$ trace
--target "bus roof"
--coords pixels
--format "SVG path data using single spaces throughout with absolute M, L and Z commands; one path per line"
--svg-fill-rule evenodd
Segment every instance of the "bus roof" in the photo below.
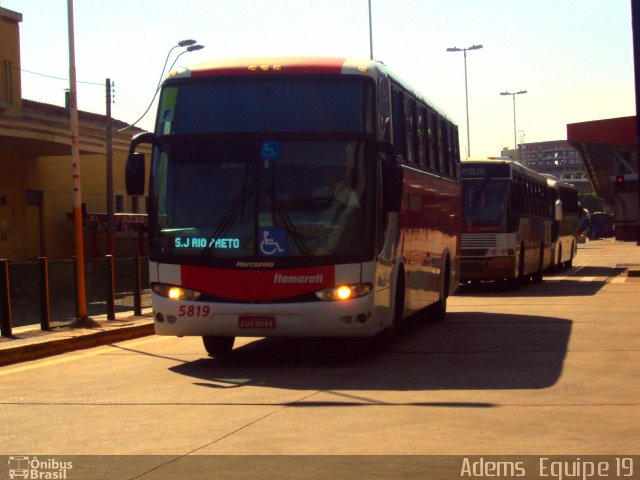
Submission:
M 483 165 L 507 165 L 512 170 L 518 171 L 522 174 L 524 174 L 530 178 L 534 178 L 539 181 L 544 183 L 548 183 L 548 179 L 544 175 L 533 170 L 525 166 L 519 162 L 506 157 L 486 157 L 482 158 L 473 158 L 461 160 L 461 172 L 464 172 L 464 166 Z M 476 177 L 473 175 L 466 178 L 471 178 Z M 460 176 L 464 179 L 464 174 Z
M 386 69 L 380 61 L 365 60 L 335 57 L 250 57 L 208 61 L 190 66 L 169 74 L 171 78 L 190 77 L 223 76 L 233 76 L 299 74 L 331 75 L 346 74 L 363 74 L 374 77 L 378 71 Z
M 206 61 L 177 69 L 169 73 L 165 80 L 184 78 L 224 77 L 229 76 L 240 77 L 290 75 L 358 75 L 372 78 L 377 81 L 382 76 L 388 77 L 413 95 L 427 104 L 441 116 L 447 120 L 452 121 L 438 106 L 423 95 L 391 70 L 381 61 L 365 59 L 340 57 L 247 57 Z

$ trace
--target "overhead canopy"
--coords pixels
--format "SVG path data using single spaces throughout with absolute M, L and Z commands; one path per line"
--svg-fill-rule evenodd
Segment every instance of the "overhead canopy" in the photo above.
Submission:
M 630 158 L 629 152 L 636 149 L 636 116 L 625 117 L 576 123 L 567 125 L 567 140 L 580 154 L 594 190 L 600 197 L 613 202 L 613 195 L 611 184 L 611 176 L 617 173 L 614 169 L 616 158 Z

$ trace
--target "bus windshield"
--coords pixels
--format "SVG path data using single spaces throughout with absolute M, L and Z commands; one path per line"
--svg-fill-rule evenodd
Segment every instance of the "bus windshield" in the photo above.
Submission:
M 507 232 L 507 209 L 509 190 L 509 181 L 504 179 L 485 179 L 462 180 L 462 186 L 463 204 L 464 228 L 463 232 L 468 233 L 491 232 Z
M 352 133 L 373 133 L 372 98 L 372 85 L 361 79 L 279 79 L 215 80 L 196 82 L 168 84 L 163 89 L 155 135 L 254 133 L 258 132 L 319 133 L 347 132 Z
M 155 214 L 152 251 L 155 255 L 172 256 L 196 263 L 214 263 L 220 259 L 267 259 L 271 257 L 333 258 L 345 256 L 355 260 L 373 256 L 373 218 L 374 214 L 372 164 L 365 161 L 367 144 L 361 141 L 217 141 L 203 136 L 184 140 L 174 139 L 158 144 L 152 171 L 152 185 L 151 200 Z

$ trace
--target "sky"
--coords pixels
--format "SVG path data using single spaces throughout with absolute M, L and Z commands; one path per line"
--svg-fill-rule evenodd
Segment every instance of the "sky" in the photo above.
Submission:
M 502 147 L 514 147 L 514 105 L 512 96 L 500 96 L 500 92 L 528 91 L 516 97 L 516 141 L 533 142 L 566 139 L 566 124 L 635 114 L 633 56 L 630 0 L 371 0 L 374 59 L 380 60 L 442 110 L 459 126 L 461 152 L 473 157 L 499 155 Z M 370 57 L 368 0 L 76 0 L 73 4 L 78 102 L 80 110 L 105 113 L 105 79 L 110 78 L 115 83 L 113 118 L 134 123 L 149 106 L 161 77 L 161 69 L 171 48 L 181 39 L 194 39 L 206 48 L 179 56 L 176 66 L 214 59 L 263 56 L 338 56 L 364 58 Z M 21 29 L 22 98 L 63 106 L 65 89 L 69 88 L 69 57 L 67 0 L 0 0 L 0 6 L 23 14 Z M 479 44 L 484 48 L 467 52 L 470 139 L 466 134 L 464 55 L 445 51 L 450 47 L 464 48 Z M 138 125 L 148 130 L 152 129 L 155 104 Z M 174 49 L 169 59 L 170 65 L 182 49 Z

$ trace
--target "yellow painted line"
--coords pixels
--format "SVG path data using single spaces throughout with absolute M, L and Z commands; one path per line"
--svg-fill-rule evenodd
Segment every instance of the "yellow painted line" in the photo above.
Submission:
M 62 356 L 50 360 L 36 361 L 36 363 L 14 367 L 0 367 L 0 377 L 12 374 L 55 365 L 60 364 L 113 352 L 113 348 L 108 345 L 97 347 L 86 353 L 80 354 L 75 354 L 72 352 L 68 352 Z M 131 343 L 118 342 L 123 343 L 129 347 L 136 347 L 145 344 L 176 337 L 166 336 L 157 336 L 143 340 L 135 341 Z

